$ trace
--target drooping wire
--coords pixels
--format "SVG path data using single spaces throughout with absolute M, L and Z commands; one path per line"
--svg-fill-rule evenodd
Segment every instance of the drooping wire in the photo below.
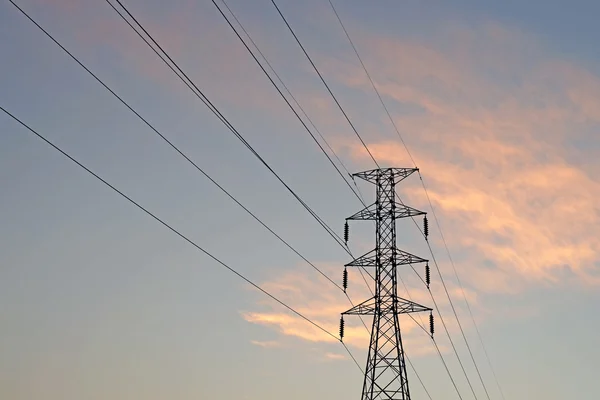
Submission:
M 312 213 L 314 218 L 315 217 L 321 224 L 320 218 L 314 214 L 313 213 L 312 210 L 308 209 L 306 205 L 306 204 L 301 201 L 303 200 L 301 200 L 296 196 L 295 196 L 305 207 L 306 208 L 307 208 L 307 210 Z M 208 102 L 209 104 L 204 103 L 210 108 L 211 108 L 211 112 L 212 111 L 216 114 L 220 114 L 217 109 L 213 109 L 210 107 L 215 107 L 209 102 Z M 220 118 L 223 123 L 231 129 L 232 129 L 232 127 L 230 123 L 223 117 L 221 118 L 223 119 Z M 251 147 L 249 147 L 251 151 L 253 151 L 258 158 L 259 156 L 259 160 L 260 158 L 262 162 L 266 165 L 266 164 L 257 153 L 255 153 Z M 281 182 L 281 180 L 273 170 L 267 165 L 267 169 L 268 167 L 278 178 Z M 238 135 L 238 138 L 244 142 L 248 147 L 249 145 L 245 141 L 242 137 L 241 139 Z M 332 228 L 327 229 L 328 227 L 327 228 L 324 226 L 329 233 L 330 231 L 330 235 L 332 231 L 333 232 L 331 229 Z M 288 189 L 288 190 L 292 191 L 291 190 L 282 180 L 282 182 Z M 11 1 L 12 4 L 16 6 L 16 4 L 15 4 Z M 65 51 L 67 50 L 63 48 Z M 34 22 L 35 24 L 35 21 L 31 21 Z M 218 117 L 220 116 L 218 115 L 217 115 Z M 294 194 L 293 191 L 292 194 Z M 236 133 L 235 131 L 234 133 Z
M 173 68 L 165 59 L 148 41 L 143 35 L 141 35 L 139 31 L 134 27 L 132 25 L 110 2 L 111 1 L 106 0 L 107 2 L 119 15 L 144 41 L 147 45 L 151 47 L 154 52 L 160 57 L 162 61 L 166 63 L 169 67 L 179 78 L 183 80 L 190 89 L 197 95 L 198 95 L 190 86 L 190 84 L 201 94 L 200 90 L 196 86 L 178 66 L 162 48 L 143 27 L 122 3 L 118 0 L 116 0 L 117 2 L 140 28 L 160 50 L 183 76 L 183 77 L 175 70 Z M 352 258 L 353 256 L 348 247 L 349 246 L 343 246 L 340 241 L 336 240 L 336 241 Z M 334 284 L 337 288 L 343 290 L 343 289 L 329 277 L 323 273 L 319 270 L 320 273 L 327 278 L 327 280 Z M 352 306 L 354 307 L 354 304 L 349 296 L 346 292 L 345 295 Z M 356 195 L 362 203 L 365 204 L 360 195 Z M 368 329 L 361 317 L 361 320 L 368 332 Z M 186 80 L 182 78 L 184 77 L 187 79 L 187 83 Z M 223 13 L 221 14 L 227 19 Z M 229 25 L 235 30 L 231 24 Z M 241 38 L 238 34 L 238 36 L 241 41 Z M 264 69 L 262 70 L 266 73 Z M 362 271 L 361 274 L 362 276 Z M 364 275 L 363 278 L 364 280 Z
M 265 223 L 253 212 L 246 207 L 207 173 L 195 162 L 188 156 L 153 125 L 124 100 L 89 69 L 84 64 L 65 48 L 40 26 L 35 24 L 67 54 L 74 60 L 99 83 L 142 121 L 147 126 L 172 148 L 213 184 L 233 201 L 274 236 L 319 273 L 340 289 L 342 288 L 312 262 L 311 262 L 290 244 Z
M 128 22 L 128 24 L 153 50 L 165 63 L 170 64 L 165 60 L 168 59 L 172 65 L 179 73 L 177 75 L 180 79 L 189 83 L 188 87 L 218 118 L 250 151 L 277 179 L 292 195 L 328 233 L 334 240 L 344 248 L 342 240 L 336 232 L 311 209 L 306 202 L 299 197 L 299 196 L 246 140 L 241 134 L 197 86 L 194 82 L 179 66 L 153 37 L 129 11 L 119 0 L 115 0 L 154 45 L 153 47 L 144 36 Z M 113 8 L 117 11 L 110 1 L 106 0 Z M 158 54 L 159 49 L 164 57 Z M 190 89 L 190 84 L 194 88 Z
M 320 325 L 293 308 L 233 268 L 209 252 L 146 208 L 96 173 L 41 134 L 32 128 L 5 108 L 0 106 L 1 111 L 32 133 L 48 145 L 81 168 L 125 199 L 130 203 L 178 236 L 182 239 L 190 244 L 223 267 L 247 283 L 284 307 L 296 315 L 328 335 L 339 341 L 338 337 Z
M 165 55 L 173 63 L 174 63 L 167 53 L 158 46 L 164 54 L 164 56 L 158 52 L 138 30 L 125 18 L 121 12 L 120 12 L 107 0 L 108 3 L 119 15 L 143 40 L 159 57 L 186 85 L 189 89 L 193 91 L 196 96 L 199 94 L 190 86 L 197 87 L 189 79 L 185 73 L 175 64 L 174 64 L 177 69 L 182 73 L 177 72 L 174 68 L 165 58 Z M 355 191 L 355 194 L 364 206 L 366 206 L 359 189 L 357 185 L 357 194 Z M 347 246 L 342 246 L 343 249 L 352 257 L 354 257 Z M 360 273 L 365 283 L 368 287 L 368 283 L 364 276 L 363 271 L 359 270 Z M 135 18 L 128 10 L 124 8 L 125 11 L 131 16 L 134 21 L 136 21 Z M 140 26 L 143 31 L 153 40 L 149 33 Z M 353 307 L 354 305 L 350 297 L 346 295 Z M 231 28 L 235 30 L 232 24 L 228 21 Z M 236 31 L 236 33 L 239 39 L 243 41 L 240 36 Z M 227 17 L 221 12 L 221 13 L 227 21 Z M 341 243 L 336 240 L 336 241 L 341 247 Z M 123 8 L 124 6 L 120 2 L 119 3 Z M 244 46 L 250 51 L 247 45 Z M 370 274 L 366 270 L 365 271 L 369 276 Z M 336 283 L 336 287 L 340 287 Z M 263 68 L 263 72 L 267 73 L 266 72 Z M 331 281 L 331 278 L 326 278 Z M 364 270 L 364 266 L 362 269 Z
M 312 263 L 309 261 L 271 229 L 231 195 L 183 153 L 177 148 L 136 111 L 102 81 L 90 70 L 83 64 L 46 31 L 23 10 L 17 5 L 11 1 L 12 4 L 64 51 L 100 83 L 122 103 L 164 140 L 187 160 L 191 163 L 201 172 L 214 184 L 218 187 L 241 207 L 252 216 L 275 236 L 304 260 L 334 285 L 340 289 L 342 288 Z M 346 350 L 357 365 L 362 371 L 355 358 L 345 345 Z M 348 295 L 347 297 L 353 307 L 354 305 Z M 3 109 L 4 112 L 8 113 L 7 111 Z
M 149 33 L 137 20 L 127 9 L 121 2 L 120 0 L 115 0 L 127 13 L 132 19 L 148 37 L 160 50 L 175 67 L 200 94 L 200 95 L 204 96 L 202 93 L 193 82 L 177 64 L 166 52 Z M 347 115 L 337 100 L 338 99 L 335 99 L 342 112 L 345 116 L 348 121 L 365 147 L 367 151 L 371 156 L 376 165 L 379 167 L 379 166 L 366 145 L 354 127 L 352 123 L 349 119 Z M 265 69 L 262 66 L 258 61 L 255 56 L 248 47 L 243 40 L 236 31 L 236 33 L 240 39 L 244 44 L 246 48 L 250 51 L 252 55 L 259 64 L 260 65 L 262 70 L 266 73 Z M 341 238 L 334 233 L 334 234 L 337 238 L 336 242 L 345 249 L 346 253 L 347 251 L 352 257 L 353 255 L 352 254 L 347 247 L 344 247 L 341 242 Z M 311 63 L 323 81 L 323 82 L 327 87 L 331 95 L 335 97 L 331 91 L 318 70 L 314 64 L 311 59 Z M 290 104 L 283 94 L 282 96 L 286 102 L 292 109 L 296 115 L 307 129 L 308 131 L 308 129 L 304 123 L 299 117 L 297 113 Z M 150 45 L 146 39 L 124 18 L 128 25 L 133 28 L 140 37 L 149 45 Z M 152 48 L 159 56 L 164 62 L 168 64 L 164 58 L 151 46 Z M 221 12 L 226 19 L 227 19 L 220 8 L 218 6 L 213 0 L 213 2 Z M 273 2 L 282 17 L 285 20 L 285 18 L 274 2 Z M 331 228 L 327 226 L 327 228 L 326 228 L 330 233 L 334 231 Z M 106 0 L 111 6 L 116 11 L 118 12 L 111 3 L 107 0 Z M 360 195 L 356 196 L 360 199 L 364 206 L 364 203 Z M 265 164 L 266 164 L 258 154 L 254 154 L 262 160 L 264 165 Z M 281 180 L 270 167 L 267 166 L 271 171 L 272 172 Z M 298 42 L 301 47 L 303 47 L 301 43 L 299 41 L 295 34 L 294 35 L 298 41 Z M 231 24 L 229 21 L 228 22 L 234 31 L 235 31 L 235 29 Z M 210 106 L 214 107 L 215 106 L 211 104 L 209 100 L 207 100 L 210 105 Z M 275 85 L 278 91 L 281 93 L 280 89 Z M 416 322 L 412 316 L 410 316 L 413 320 L 416 324 Z M 317 220 L 321 221 L 320 220 L 318 216 L 316 216 Z M 181 78 L 179 79 L 184 79 L 178 74 L 177 75 Z M 272 78 L 269 77 L 269 78 L 273 84 Z M 120 13 L 118 14 L 122 17 L 124 16 Z M 282 182 L 287 188 L 287 185 L 282 181 Z M 350 301 L 350 296 L 346 295 Z M 319 143 L 319 147 L 324 151 L 320 145 Z M 339 285 L 336 284 L 336 285 L 339 289 Z M 228 123 L 230 127 L 232 125 Z M 287 25 L 289 26 L 286 21 L 285 21 Z M 437 344 L 434 343 L 436 346 L 437 348 Z M 306 53 L 306 54 L 308 58 L 308 54 Z M 310 135 L 314 138 L 312 134 Z M 417 322 L 417 325 L 422 326 L 418 324 Z M 335 166 L 335 164 L 331 163 Z M 331 279 L 327 279 L 330 280 L 331 282 Z M 306 52 L 304 49 L 303 50 Z M 289 191 L 289 186 L 288 189 Z M 362 271 L 361 274 L 362 276 Z M 364 280 L 364 275 L 363 278 Z M 364 320 L 363 323 L 364 325 Z
M 225 0 L 221 0 L 224 5 L 244 34 L 258 53 L 270 70 L 305 118 L 306 118 L 310 125 L 323 141 L 328 149 L 334 156 L 338 162 L 349 176 L 351 176 L 351 174 L 344 163 L 312 120 L 296 98 L 263 52 L 243 25 L 237 16 Z M 231 28 L 236 32 L 236 30 L 217 4 L 213 0 L 213 2 Z M 244 43 L 239 34 L 236 36 Z M 252 52 L 248 47 L 245 48 L 252 54 Z M 360 189 L 357 188 L 358 193 L 360 196 Z M 263 72 L 268 76 L 268 75 L 264 70 Z
M 344 348 L 362 373 L 365 373 L 350 350 L 337 336 L 326 329 L 322 326 L 293 308 L 227 264 L 219 259 L 156 215 L 147 209 L 93 171 L 55 144 L 0 105 L 0 110 L 43 141 L 48 145 L 81 168 L 146 214 L 178 236 L 190 244 L 223 267 L 247 283 L 299 317 L 342 344 Z
M 270 82 L 275 88 L 279 94 L 313 140 L 350 189 L 356 196 L 360 198 L 359 194 L 355 192 L 353 188 L 325 150 L 284 94 L 282 91 L 244 40 L 220 7 L 215 0 L 212 0 L 212 2 L 243 44 Z M 251 41 L 255 48 L 257 48 L 260 54 L 270 68 L 296 103 L 315 129 L 317 129 L 308 117 L 295 98 L 275 71 L 264 55 L 256 45 L 256 43 L 250 38 Z M 321 132 L 316 130 L 322 139 L 345 169 L 348 171 L 337 155 L 325 139 Z M 239 24 L 246 35 L 250 37 L 248 33 L 241 25 L 226 3 L 223 0 L 223 3 Z M 116 0 L 120 5 L 121 4 L 120 0 Z
M 380 167 L 378 163 L 363 139 L 336 97 L 310 56 L 283 14 L 280 9 L 275 0 L 271 0 L 273 5 L 284 22 L 290 32 L 305 55 L 322 82 L 352 129 L 375 164 L 376 164 L 379 169 Z

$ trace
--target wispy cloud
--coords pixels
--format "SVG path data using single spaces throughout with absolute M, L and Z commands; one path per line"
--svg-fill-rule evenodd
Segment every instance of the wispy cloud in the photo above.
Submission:
M 340 313 L 352 307 L 343 293 L 336 289 L 323 277 L 306 274 L 304 267 L 300 267 L 281 275 L 275 276 L 267 282 L 261 283 L 264 288 L 334 335 L 338 333 Z M 246 321 L 273 329 L 285 337 L 294 338 L 324 346 L 322 351 L 333 353 L 339 350 L 338 340 L 300 317 L 268 301 L 258 303 L 254 311 L 246 311 L 241 314 Z M 413 319 L 403 314 L 400 319 L 404 340 L 411 349 L 410 356 L 422 356 L 432 354 L 435 350 L 427 333 L 428 327 L 427 319 L 415 314 Z M 368 347 L 370 338 L 371 318 L 363 317 L 366 328 L 358 317 L 347 316 L 344 343 L 352 348 L 362 350 Z M 458 324 L 450 318 L 451 308 L 444 299 L 442 285 L 438 281 L 431 286 L 442 312 L 446 319 L 446 325 L 451 333 L 458 333 Z M 428 291 L 417 280 L 414 286 L 407 280 L 409 293 L 402 286 L 401 295 L 421 304 L 431 304 L 431 299 Z M 359 277 L 357 271 L 351 271 L 351 281 L 355 282 L 349 293 L 355 303 L 370 298 L 371 294 Z M 484 311 L 480 306 L 474 293 L 468 292 L 472 306 L 480 319 L 484 319 Z M 340 267 L 325 264 L 318 266 L 328 275 L 333 277 Z M 442 334 L 438 340 L 443 352 L 448 348 Z M 451 282 L 447 282 L 452 293 L 456 293 L 459 289 Z
M 397 115 L 395 121 L 405 136 L 429 186 L 429 195 L 440 216 L 453 252 L 469 253 L 471 260 L 460 267 L 469 285 L 488 291 L 514 291 L 533 279 L 553 283 L 563 280 L 597 284 L 600 224 L 600 209 L 596 200 L 600 195 L 600 183 L 595 177 L 599 164 L 581 163 L 586 147 L 600 149 L 600 136 L 595 133 L 600 127 L 600 78 L 576 63 L 555 59 L 534 38 L 495 24 L 481 26 L 475 30 L 455 29 L 449 33 L 463 40 L 453 48 L 438 48 L 432 43 L 421 43 L 399 39 L 367 37 L 368 58 L 379 89 L 394 109 L 399 110 L 407 104 L 419 112 Z M 407 162 L 406 151 L 397 142 L 377 135 L 369 135 L 371 151 L 382 164 L 403 165 Z M 362 91 L 371 90 L 361 70 L 345 64 L 342 81 Z M 413 203 L 425 207 L 427 202 L 422 189 L 409 187 L 406 194 Z M 360 144 L 348 140 L 351 153 L 358 162 L 368 162 L 368 156 Z M 490 53 L 496 54 L 491 59 L 481 56 Z
M 276 348 L 281 347 L 281 343 L 277 341 L 265 341 L 251 340 L 251 343 L 257 346 L 264 348 Z
M 334 353 L 327 352 L 326 354 L 325 352 L 325 358 L 328 360 L 336 361 L 339 360 L 346 360 L 347 358 L 348 357 L 342 354 Z
M 364 34 L 361 48 L 380 91 L 390 106 L 395 119 L 424 175 L 432 202 L 439 216 L 464 286 L 464 292 L 451 277 L 450 264 L 440 261 L 450 295 L 456 300 L 466 295 L 479 323 L 489 314 L 481 295 L 518 293 L 532 284 L 599 284 L 600 216 L 600 182 L 596 177 L 600 162 L 582 163 L 580 155 L 590 148 L 600 148 L 600 136 L 595 133 L 600 127 L 600 78 L 575 63 L 557 59 L 535 37 L 495 24 L 484 24 L 472 30 L 454 26 L 446 31 L 455 47 L 441 46 L 434 41 L 422 42 Z M 325 281 L 309 281 L 303 272 L 274 277 L 268 284 L 272 290 L 330 331 L 337 332 L 339 311 L 349 308 L 342 296 L 336 296 Z M 280 333 L 313 342 L 334 343 L 334 339 L 294 316 L 276 310 L 265 310 L 243 314 L 248 321 L 277 329 Z M 408 157 L 399 142 L 375 132 L 390 131 L 389 123 L 382 117 L 375 130 L 364 133 L 371 151 L 383 165 L 409 166 Z M 372 91 L 363 73 L 357 66 L 330 59 L 325 65 L 340 82 L 355 90 L 357 95 Z M 406 345 L 416 356 L 430 354 L 433 349 L 426 334 L 409 319 L 403 322 Z M 339 150 L 346 150 L 356 164 L 369 165 L 369 158 L 362 146 L 349 135 L 335 141 Z M 347 324 L 345 343 L 358 348 L 367 348 L 368 334 L 358 320 Z M 432 287 L 451 335 L 459 331 L 441 284 L 436 282 Z M 417 207 L 427 210 L 428 202 L 421 187 L 408 184 L 402 194 Z M 430 304 L 429 294 L 417 285 L 410 289 L 415 301 Z M 443 249 L 439 235 L 433 228 L 432 242 L 439 258 Z M 456 305 L 459 314 L 466 316 L 461 299 Z M 369 298 L 367 291 L 357 293 L 355 299 Z M 444 352 L 450 346 L 443 340 L 439 340 Z M 502 306 L 494 305 L 494 312 L 502 312 Z M 463 320 L 465 330 L 472 325 Z

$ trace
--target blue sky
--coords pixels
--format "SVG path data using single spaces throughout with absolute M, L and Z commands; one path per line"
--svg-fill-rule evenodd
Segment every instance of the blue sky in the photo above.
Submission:
M 595 42 L 600 30 L 594 19 L 600 6 L 592 2 L 391 2 L 335 2 L 426 182 L 464 288 L 506 398 L 523 399 L 599 398 L 594 375 L 598 351 L 600 263 L 599 252 L 600 55 Z M 0 243 L 0 397 L 10 399 L 238 398 L 243 399 L 359 398 L 361 374 L 341 346 L 294 317 L 116 195 L 6 116 L 0 116 Z M 229 265 L 335 333 L 339 314 L 350 307 L 341 293 L 245 213 L 169 147 L 20 14 L 8 1 L 0 6 L 0 104 Z M 170 72 L 104 2 L 69 0 L 24 0 L 17 3 L 218 182 L 333 279 L 339 280 L 348 256 L 223 125 Z M 262 74 L 209 1 L 134 1 L 125 3 L 268 162 L 326 222 L 341 233 L 344 219 L 361 206 Z M 325 0 L 283 1 L 278 3 L 381 165 L 408 167 L 412 165 Z M 267 0 L 228 2 L 350 171 L 369 169 L 374 166 Z M 433 399 L 458 398 L 428 337 L 408 320 L 402 320 L 407 351 Z M 492 400 L 500 397 L 437 229 L 432 229 L 431 243 Z M 478 398 L 486 398 L 435 273 L 433 290 Z M 436 337 L 464 399 L 474 399 L 440 325 Z M 427 249 L 409 220 L 399 225 L 399 246 L 427 258 Z M 349 321 L 347 344 L 362 365 L 365 361 L 367 340 L 357 321 Z M 430 210 L 417 176 L 400 185 L 403 198 L 416 208 Z M 373 239 L 370 225 L 352 225 L 351 246 L 356 255 L 369 250 Z M 432 302 L 412 270 L 401 270 L 413 298 L 424 305 Z M 351 271 L 349 294 L 357 301 L 369 295 L 359 276 Z M 421 387 L 409 369 L 413 398 L 426 398 Z M 372 186 L 360 186 L 367 200 L 373 197 Z

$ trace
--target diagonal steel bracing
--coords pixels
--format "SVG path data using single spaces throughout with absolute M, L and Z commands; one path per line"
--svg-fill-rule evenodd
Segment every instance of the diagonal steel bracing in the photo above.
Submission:
M 376 244 L 375 249 L 347 264 L 348 267 L 371 267 L 375 269 L 375 287 L 374 296 L 353 307 L 341 315 L 373 315 L 372 329 L 361 400 L 410 400 L 410 394 L 400 327 L 398 315 L 403 313 L 424 312 L 432 312 L 429 308 L 397 296 L 397 266 L 428 262 L 422 258 L 396 248 L 396 220 L 425 214 L 426 213 L 396 202 L 395 185 L 418 170 L 413 168 L 387 168 L 362 172 L 352 175 L 376 185 L 376 202 L 351 216 L 346 220 L 374 220 L 376 227 Z

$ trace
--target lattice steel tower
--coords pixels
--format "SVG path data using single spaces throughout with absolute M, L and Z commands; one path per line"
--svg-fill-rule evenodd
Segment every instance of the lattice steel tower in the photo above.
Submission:
M 396 245 L 396 219 L 424 215 L 426 213 L 396 202 L 395 185 L 419 169 L 411 168 L 388 168 L 362 172 L 352 175 L 376 185 L 376 202 L 346 219 L 345 232 L 346 242 L 348 238 L 348 220 L 374 220 L 376 227 L 376 245 L 375 249 L 345 265 L 345 267 L 374 267 L 375 276 L 371 275 L 375 282 L 374 296 L 343 313 L 340 323 L 340 338 L 344 333 L 344 315 L 373 315 L 371 337 L 362 392 L 362 400 L 372 400 L 377 399 L 410 400 L 410 395 L 398 315 L 403 313 L 424 312 L 432 312 L 430 308 L 399 297 L 397 293 L 397 266 L 421 263 L 426 263 L 426 282 L 429 287 L 429 269 L 427 260 L 398 249 Z M 347 287 L 347 268 L 344 268 L 344 288 Z M 425 216 L 423 233 L 428 234 L 427 220 Z M 433 317 L 430 313 L 430 330 L 433 335 Z

